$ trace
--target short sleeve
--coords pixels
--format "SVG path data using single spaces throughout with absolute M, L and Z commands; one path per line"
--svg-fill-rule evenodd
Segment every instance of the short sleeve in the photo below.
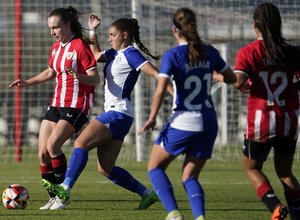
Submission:
M 134 48 L 132 48 L 130 49 L 125 51 L 125 53 L 124 53 L 128 62 L 128 63 L 130 66 L 138 71 L 148 60 L 140 53 L 140 51 Z
M 112 47 L 111 49 L 105 50 L 104 54 L 107 59 L 109 60 L 113 59 L 113 58 L 116 54 L 117 53 Z
M 163 54 L 161 64 L 159 70 L 159 75 L 167 75 L 168 77 L 172 77 L 173 72 L 174 74 L 173 68 L 174 68 L 172 56 L 174 56 L 172 55 L 174 54 L 169 51 L 168 51 Z
M 56 45 L 58 44 L 53 44 L 53 45 L 50 52 L 48 60 L 48 66 L 51 68 L 53 68 L 53 63 L 56 50 Z
M 243 48 L 239 50 L 236 57 L 236 63 L 234 69 L 235 72 L 241 72 L 245 74 L 248 74 L 249 72 L 249 62 L 246 55 L 246 52 L 244 48 Z
M 92 52 L 88 44 L 84 42 L 82 47 L 80 47 L 79 54 L 79 62 L 80 62 L 82 66 L 85 71 L 92 68 L 97 66 L 96 61 Z

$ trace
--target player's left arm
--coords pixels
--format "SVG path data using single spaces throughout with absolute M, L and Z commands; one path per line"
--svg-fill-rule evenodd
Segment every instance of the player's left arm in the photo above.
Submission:
M 148 119 L 145 123 L 141 129 L 139 129 L 138 134 L 141 135 L 144 131 L 148 130 L 152 130 L 155 127 L 156 123 L 156 118 L 163 101 L 165 94 L 166 91 L 169 84 L 169 78 L 167 77 L 159 77 L 158 82 L 152 101 L 151 107 L 151 111 L 149 115 Z

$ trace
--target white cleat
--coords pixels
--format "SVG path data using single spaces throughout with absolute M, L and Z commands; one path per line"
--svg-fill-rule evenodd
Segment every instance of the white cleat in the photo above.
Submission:
M 47 203 L 43 206 L 39 208 L 41 210 L 45 210 L 50 209 L 53 204 L 55 203 L 56 197 L 51 197 Z
M 184 216 L 177 210 L 174 210 L 170 212 L 165 219 L 166 220 L 184 220 Z
M 67 206 L 70 202 L 70 199 L 66 201 L 66 200 L 61 199 L 57 196 L 56 195 L 55 200 L 54 204 L 50 207 L 50 210 L 55 210 L 64 209 L 66 205 Z

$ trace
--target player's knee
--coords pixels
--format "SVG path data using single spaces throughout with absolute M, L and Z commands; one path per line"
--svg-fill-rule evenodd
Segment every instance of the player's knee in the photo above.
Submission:
M 281 181 L 285 181 L 291 178 L 292 178 L 293 175 L 292 170 L 282 169 L 276 169 L 276 173 L 278 177 Z
M 110 172 L 104 171 L 106 170 L 101 167 L 103 166 L 98 165 L 98 172 L 102 175 L 107 177 L 108 176 Z
M 74 147 L 78 147 L 81 146 L 81 142 L 82 141 L 78 140 L 78 137 L 74 142 Z
M 41 163 L 46 164 L 50 162 L 48 161 L 51 161 L 50 157 L 47 151 L 39 151 L 38 153 L 38 157 Z
M 47 143 L 47 152 L 49 153 L 50 157 L 55 157 L 58 151 L 60 151 L 61 146 L 51 143 Z
M 181 179 L 183 183 L 190 179 L 196 179 L 198 178 L 193 175 L 182 174 L 182 175 Z
M 288 175 L 284 175 L 278 176 L 281 182 L 284 183 L 289 183 L 292 182 L 292 176 L 294 175 L 290 174 Z M 288 185 L 290 184 L 286 184 Z

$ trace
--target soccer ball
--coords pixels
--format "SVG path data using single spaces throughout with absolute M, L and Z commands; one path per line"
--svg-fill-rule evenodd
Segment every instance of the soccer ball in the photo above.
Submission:
M 29 202 L 29 195 L 28 191 L 24 186 L 17 184 L 11 184 L 13 185 L 9 185 L 4 191 L 2 197 L 4 207 L 8 209 L 25 209 L 27 206 Z

